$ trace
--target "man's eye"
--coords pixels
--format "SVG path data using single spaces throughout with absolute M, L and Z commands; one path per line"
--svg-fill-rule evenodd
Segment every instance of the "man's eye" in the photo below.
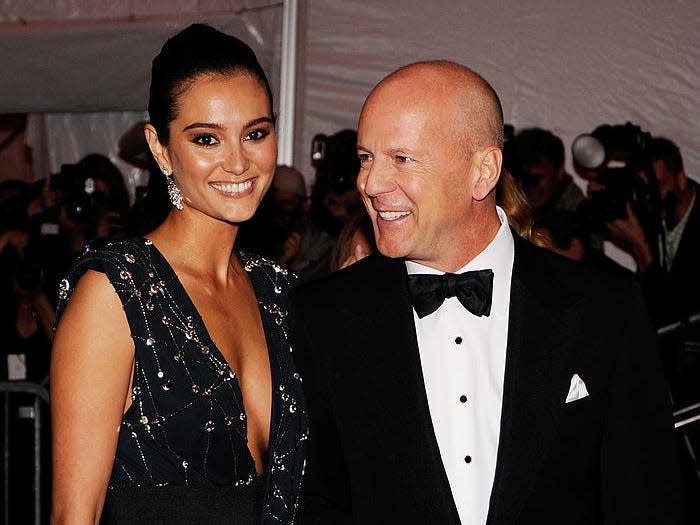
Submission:
M 193 138 L 193 142 L 200 145 L 205 146 L 211 146 L 217 144 L 218 140 L 213 135 L 209 134 L 198 134 Z
M 270 134 L 270 130 L 263 128 L 257 128 L 247 133 L 243 140 L 248 140 L 257 141 L 262 140 Z
M 362 153 L 357 155 L 361 166 L 365 165 L 371 161 L 371 156 L 366 153 Z
M 395 159 L 397 163 L 401 164 L 405 164 L 410 162 L 413 160 L 409 157 L 400 155 L 396 155 Z

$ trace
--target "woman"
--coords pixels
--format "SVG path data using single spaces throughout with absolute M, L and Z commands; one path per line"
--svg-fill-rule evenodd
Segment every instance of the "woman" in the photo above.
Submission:
M 306 421 L 299 377 L 292 364 L 286 328 L 286 303 L 290 276 L 268 261 L 232 251 L 239 223 L 251 217 L 270 184 L 276 164 L 276 140 L 270 87 L 251 49 L 240 41 L 204 25 L 193 25 L 167 41 L 153 65 L 146 137 L 153 155 L 167 178 L 173 208 L 163 224 L 145 237 L 116 242 L 84 254 L 61 285 L 62 299 L 52 358 L 51 382 L 54 468 L 52 523 L 113 523 L 294 523 L 303 467 Z

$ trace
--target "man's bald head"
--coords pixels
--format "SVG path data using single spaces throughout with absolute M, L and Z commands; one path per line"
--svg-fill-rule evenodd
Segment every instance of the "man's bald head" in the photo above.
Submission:
M 379 252 L 390 257 L 403 257 L 439 270 L 453 272 L 462 267 L 491 241 L 500 227 L 494 190 L 501 172 L 503 135 L 502 112 L 495 92 L 481 76 L 466 68 L 450 61 L 417 63 L 401 68 L 381 81 L 365 101 L 358 124 L 358 153 L 361 165 L 357 184 L 373 223 Z
M 397 88 L 405 92 L 413 90 L 415 97 L 425 97 L 434 96 L 447 104 L 449 100 L 456 104 L 455 124 L 465 131 L 466 147 L 471 152 L 482 147 L 494 145 L 502 149 L 504 144 L 503 113 L 499 98 L 492 86 L 480 75 L 467 67 L 451 61 L 441 60 L 412 63 L 394 71 L 377 84 L 366 99 L 365 106 L 377 95 L 388 89 Z

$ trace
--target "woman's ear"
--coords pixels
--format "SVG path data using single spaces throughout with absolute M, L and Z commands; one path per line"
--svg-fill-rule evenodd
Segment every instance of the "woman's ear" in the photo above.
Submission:
M 167 149 L 160 141 L 155 127 L 152 124 L 148 123 L 144 127 L 144 132 L 146 140 L 153 157 L 163 171 L 167 171 L 169 173 L 173 172 Z
M 478 151 L 474 154 L 477 162 L 475 169 L 476 175 L 472 192 L 472 196 L 475 200 L 480 201 L 484 200 L 491 192 L 495 187 L 498 181 L 501 171 L 503 157 L 501 149 L 495 146 L 489 146 L 489 147 Z

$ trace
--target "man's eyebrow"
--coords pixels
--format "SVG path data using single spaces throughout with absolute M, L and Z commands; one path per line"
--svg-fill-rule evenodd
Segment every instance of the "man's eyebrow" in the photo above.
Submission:
M 366 147 L 358 143 L 356 147 L 357 150 L 369 151 L 370 150 Z
M 220 130 L 225 128 L 220 124 L 216 123 L 200 122 L 196 122 L 186 126 L 182 131 L 199 128 L 204 128 Z M 263 116 L 250 120 L 242 127 L 246 128 L 257 125 L 263 123 L 267 123 L 274 124 L 272 118 L 268 116 Z

